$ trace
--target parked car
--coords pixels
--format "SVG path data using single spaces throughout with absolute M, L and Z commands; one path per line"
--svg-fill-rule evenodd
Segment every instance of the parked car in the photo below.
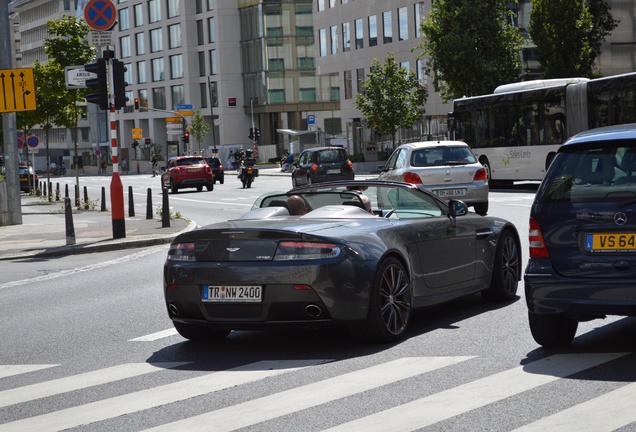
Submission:
M 474 208 L 475 212 L 481 215 L 487 215 L 489 204 L 489 189 L 486 170 L 478 161 L 467 144 L 456 141 L 431 141 L 410 143 L 401 145 L 393 152 L 385 164 L 378 167 L 380 171 L 379 179 L 402 181 L 413 184 L 423 189 L 429 189 L 437 196 L 447 200 L 453 198 L 460 199 Z
M 489 301 L 509 301 L 515 297 L 521 274 L 520 240 L 515 226 L 503 219 L 469 213 L 466 204 L 457 200 L 444 201 L 410 183 L 375 181 L 328 182 L 295 188 L 285 193 L 272 192 L 258 198 L 249 212 L 237 219 L 214 224 L 179 235 L 171 242 L 164 268 L 164 292 L 168 315 L 180 335 L 190 340 L 211 340 L 226 337 L 230 331 L 287 327 L 347 326 L 355 337 L 366 341 L 391 342 L 403 337 L 416 310 L 479 292 Z M 372 209 L 365 208 L 367 198 Z
M 218 157 L 205 157 L 206 161 L 211 168 L 214 175 L 214 183 L 219 182 L 220 184 L 224 184 L 224 170 L 221 161 Z
M 179 156 L 170 159 L 161 176 L 162 185 L 170 189 L 173 194 L 177 193 L 179 189 L 188 188 L 196 188 L 200 193 L 205 185 L 207 191 L 212 191 L 214 187 L 214 179 L 211 167 L 202 156 Z
M 339 147 L 319 147 L 304 150 L 299 156 L 292 172 L 292 185 L 295 186 L 329 181 L 348 180 L 353 180 L 355 176 L 352 163 L 349 159 L 346 149 Z
M 549 168 L 537 192 L 530 214 L 529 249 L 530 257 L 524 276 L 530 330 L 536 342 L 546 347 L 558 347 L 568 345 L 574 338 L 579 322 L 603 317 L 607 315 L 636 316 L 636 123 L 591 130 L 574 136 L 561 146 Z
M 31 166 L 24 165 L 20 164 L 19 167 L 19 173 L 20 191 L 30 193 L 33 188 L 34 182 L 37 189 L 38 185 L 39 177 Z M 6 177 L 5 170 L 5 166 L 0 164 L 0 174 Z

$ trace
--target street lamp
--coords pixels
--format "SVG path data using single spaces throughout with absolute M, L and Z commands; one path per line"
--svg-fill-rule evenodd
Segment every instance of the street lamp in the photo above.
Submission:
M 210 81 L 210 77 L 208 76 L 209 91 L 210 101 L 210 111 L 212 122 L 212 131 L 213 151 L 214 155 L 218 153 L 216 146 L 215 131 L 215 126 L 213 110 L 214 106 L 217 105 L 217 83 Z

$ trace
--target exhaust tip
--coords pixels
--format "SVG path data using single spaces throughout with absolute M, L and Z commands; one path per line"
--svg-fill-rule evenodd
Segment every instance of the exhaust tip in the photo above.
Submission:
M 321 307 L 315 304 L 310 304 L 305 307 L 305 311 L 310 317 L 314 318 L 318 318 L 322 315 L 323 311 Z
M 180 314 L 180 312 L 178 308 L 175 304 L 169 304 L 168 308 L 170 312 L 173 316 L 179 316 Z

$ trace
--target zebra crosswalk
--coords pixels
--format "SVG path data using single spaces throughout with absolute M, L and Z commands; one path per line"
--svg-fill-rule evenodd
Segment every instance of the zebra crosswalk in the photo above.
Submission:
M 8 421 L 2 418 L 2 411 L 25 403 L 53 397 L 63 398 L 71 392 L 79 392 L 101 385 L 165 373 L 189 366 L 189 362 L 145 363 L 129 363 L 0 391 L 0 432 L 59 431 L 77 428 L 84 430 L 110 430 L 106 422 L 128 415 L 151 415 L 150 410 L 203 397 L 225 398 L 223 392 L 269 380 L 283 380 L 285 375 L 310 371 L 331 364 L 333 359 L 306 359 L 302 360 L 265 360 L 130 392 L 39 414 L 16 416 Z M 332 403 L 343 403 L 348 398 L 355 398 L 365 393 L 386 389 L 405 380 L 421 379 L 428 374 L 464 366 L 478 358 L 473 356 L 450 356 L 446 357 L 403 357 L 366 367 L 341 370 L 334 375 L 302 384 L 284 386 L 279 392 L 274 385 L 271 393 L 193 415 L 174 421 L 168 420 L 156 426 L 156 420 L 135 422 L 154 426 L 148 428 L 138 427 L 134 430 L 159 431 L 230 431 L 248 428 L 252 430 L 275 430 L 266 423 L 291 415 L 312 412 Z M 444 421 L 494 404 L 623 357 L 629 353 L 577 353 L 573 354 L 556 354 L 486 376 L 369 414 L 342 420 L 339 424 L 325 428 L 320 424 L 308 425 L 307 430 L 348 431 L 412 431 L 436 425 Z M 628 384 L 610 391 L 518 427 L 516 431 L 611 431 L 636 423 L 636 384 Z M 0 365 L 0 379 L 36 372 L 60 365 Z M 604 415 L 598 416 L 598 406 L 603 407 Z M 503 424 L 496 430 L 507 430 Z

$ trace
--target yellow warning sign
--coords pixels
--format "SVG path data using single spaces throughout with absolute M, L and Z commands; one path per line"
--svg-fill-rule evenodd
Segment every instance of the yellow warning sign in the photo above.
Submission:
M 29 111 L 36 109 L 36 99 L 33 72 L 33 68 L 20 68 L 18 69 L 0 69 L 0 112 L 6 112 Z

